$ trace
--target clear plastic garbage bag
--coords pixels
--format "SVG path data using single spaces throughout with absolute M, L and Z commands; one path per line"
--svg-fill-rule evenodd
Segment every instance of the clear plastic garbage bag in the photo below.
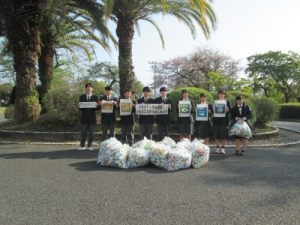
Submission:
M 235 136 L 243 138 L 250 138 L 252 137 L 252 133 L 250 128 L 248 124 L 244 121 L 237 121 L 231 128 L 229 134 L 231 136 Z

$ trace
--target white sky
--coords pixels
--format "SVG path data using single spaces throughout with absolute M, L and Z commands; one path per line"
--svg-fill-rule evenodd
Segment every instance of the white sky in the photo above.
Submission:
M 188 28 L 176 19 L 171 17 L 162 17 L 158 16 L 154 18 L 159 25 L 163 33 L 165 41 L 165 49 L 163 49 L 157 32 L 151 25 L 143 22 L 140 23 L 141 36 L 135 35 L 133 47 L 133 60 L 135 73 L 138 78 L 146 85 L 152 82 L 152 72 L 148 61 L 154 61 L 167 60 L 179 56 L 188 54 L 198 47 L 207 47 L 217 49 L 224 53 L 229 55 L 235 59 L 240 60 L 242 64 L 245 64 L 245 58 L 251 55 L 271 50 L 293 51 L 300 52 L 300 0 L 214 0 L 213 6 L 217 15 L 218 21 L 216 32 L 212 32 L 210 39 L 206 40 L 199 29 L 196 39 L 193 39 Z M 98 61 L 110 61 L 117 64 L 118 54 L 115 49 L 110 56 L 98 47 L 97 51 Z M 112 25 L 112 31 L 116 30 Z

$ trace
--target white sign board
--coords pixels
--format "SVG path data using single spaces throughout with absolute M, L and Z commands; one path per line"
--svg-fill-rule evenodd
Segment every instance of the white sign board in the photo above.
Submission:
M 167 115 L 168 113 L 169 105 L 167 104 L 137 104 L 136 107 L 136 114 L 141 115 Z
M 197 104 L 196 107 L 196 121 L 208 121 L 208 104 Z
M 226 115 L 226 107 L 227 103 L 226 100 L 216 100 L 214 103 L 214 117 L 225 117 Z
M 79 102 L 79 108 L 97 108 L 98 105 L 97 102 Z
M 179 101 L 178 105 L 179 111 L 179 117 L 190 117 L 191 115 L 191 101 Z
M 102 100 L 101 109 L 101 113 L 113 113 L 113 109 L 114 103 L 112 101 L 108 101 Z
M 124 116 L 131 115 L 132 111 L 132 100 L 130 99 L 120 99 L 120 116 Z

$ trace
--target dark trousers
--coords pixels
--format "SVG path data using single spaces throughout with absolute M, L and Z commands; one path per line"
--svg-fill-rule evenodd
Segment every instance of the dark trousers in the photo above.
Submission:
M 109 137 L 115 137 L 115 123 L 105 124 L 103 122 L 102 127 L 102 141 L 106 140 L 107 138 L 107 133 L 109 129 Z
M 134 125 L 132 124 L 122 124 L 121 126 L 121 130 L 122 136 L 121 138 L 123 143 L 126 143 L 130 145 L 131 146 L 133 144 L 134 140 Z
M 95 125 L 93 124 L 82 124 L 81 127 L 81 139 L 80 146 L 83 147 L 85 146 L 86 138 L 88 132 L 88 147 L 91 147 L 92 145 L 93 140 L 94 128 Z
M 145 124 L 140 124 L 140 131 L 142 139 L 144 137 L 146 137 L 148 139 L 152 139 L 153 125 L 152 123 L 147 124 L 149 123 Z
M 169 125 L 168 124 L 164 124 L 162 125 L 158 124 L 158 135 L 159 141 L 163 140 L 164 137 L 168 136 L 168 129 Z

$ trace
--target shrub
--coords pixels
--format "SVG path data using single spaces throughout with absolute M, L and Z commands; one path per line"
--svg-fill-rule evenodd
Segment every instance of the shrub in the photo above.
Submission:
M 277 102 L 273 99 L 265 97 L 253 97 L 252 100 L 255 106 L 256 110 L 256 123 L 254 123 L 258 126 L 265 126 L 267 122 L 273 121 L 273 120 L 278 118 L 279 110 L 280 107 L 278 102 Z
M 280 116 L 278 116 L 282 119 L 290 119 L 288 118 L 296 119 L 300 119 L 300 103 L 296 103 L 296 102 L 294 103 L 289 103 L 281 104 L 280 107 Z
M 211 93 L 204 89 L 192 87 L 182 87 L 172 91 L 169 95 L 169 97 L 172 101 L 172 111 L 170 115 L 171 119 L 171 120 L 173 123 L 177 121 L 177 114 L 176 107 L 177 101 L 181 98 L 181 94 L 182 90 L 186 89 L 189 93 L 189 97 L 196 103 L 198 102 L 200 94 L 203 93 L 207 95 L 207 99 L 209 103 L 212 103 L 213 101 L 213 97 Z
M 7 119 L 13 119 L 14 117 L 14 105 L 10 105 L 6 107 L 4 113 L 4 117 Z
M 43 120 L 41 121 L 44 125 L 50 129 L 54 128 L 58 128 L 71 127 L 76 126 L 80 124 L 80 113 L 78 108 L 79 96 L 82 94 L 83 90 L 76 85 L 73 87 L 67 85 L 62 88 L 50 89 L 44 99 L 44 104 L 47 111 L 43 116 Z

